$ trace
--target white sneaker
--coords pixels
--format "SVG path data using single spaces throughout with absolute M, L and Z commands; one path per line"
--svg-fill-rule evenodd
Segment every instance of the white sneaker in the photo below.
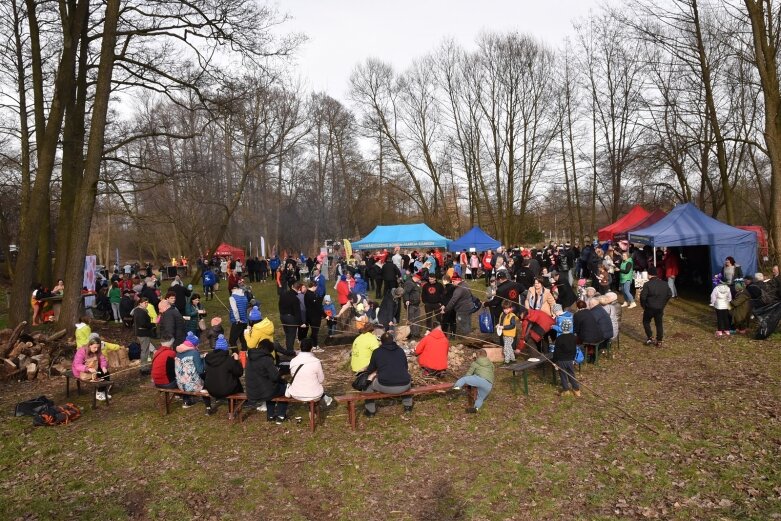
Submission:
M 96 392 L 96 399 L 100 401 L 104 401 L 106 400 L 106 396 L 105 393 L 101 392 Z
M 628 307 L 628 309 L 631 309 L 636 307 L 637 306 L 636 302 L 632 302 Z
M 312 352 L 317 353 L 324 352 L 326 351 L 322 348 L 318 347 L 314 347 L 313 349 L 312 347 Z
M 625 302 L 624 301 L 621 305 L 621 307 L 626 307 L 629 305 Z
M 256 408 L 257 411 L 260 412 L 266 412 L 267 410 L 266 404 L 264 402 L 264 404 Z

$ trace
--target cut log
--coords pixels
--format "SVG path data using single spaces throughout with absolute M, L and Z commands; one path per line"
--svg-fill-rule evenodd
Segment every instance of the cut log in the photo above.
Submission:
M 15 346 L 8 355 L 8 359 L 15 359 L 24 349 L 31 348 L 33 344 L 29 342 L 17 342 L 16 346 Z
M 33 380 L 36 378 L 38 371 L 38 365 L 34 363 L 29 363 L 27 366 L 26 370 L 27 380 Z
M 33 346 L 29 348 L 29 355 L 31 356 L 38 355 L 42 353 L 44 349 L 48 349 L 47 348 L 46 344 L 38 343 L 33 345 Z
M 12 361 L 8 359 L 2 359 L 0 362 L 0 375 L 3 377 L 7 377 L 12 374 L 18 371 L 16 364 Z
M 0 358 L 6 358 L 8 354 L 15 346 L 19 337 L 28 323 L 26 321 L 22 321 L 14 329 L 8 341 L 5 346 L 0 353 Z
M 45 338 L 44 343 L 50 343 L 54 341 L 64 337 L 65 336 L 67 331 L 66 329 L 63 329 Z

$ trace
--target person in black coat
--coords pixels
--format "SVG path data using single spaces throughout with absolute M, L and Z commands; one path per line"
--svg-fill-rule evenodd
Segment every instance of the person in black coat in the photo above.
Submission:
M 574 362 L 576 355 L 577 338 L 572 333 L 572 322 L 569 320 L 563 320 L 561 326 L 561 333 L 555 340 L 553 356 L 552 360 L 558 367 L 562 387 L 561 396 L 567 396 L 573 393 L 576 396 L 581 396 L 579 383 L 574 377 Z
M 314 352 L 319 351 L 318 346 L 318 339 L 319 331 L 323 315 L 322 298 L 318 297 L 316 293 L 317 287 L 317 283 L 311 280 L 307 285 L 307 289 L 304 295 L 304 300 L 306 312 L 306 322 L 311 329 L 310 337 L 312 341 Z
M 299 282 L 295 282 L 291 288 L 283 292 L 279 299 L 279 306 L 280 318 L 285 334 L 285 345 L 288 350 L 293 349 L 298 334 L 298 330 L 305 322 L 306 317 L 302 316 L 300 302 L 297 295 L 303 290 L 303 284 Z
M 177 275 L 177 279 L 172 284 L 167 293 L 175 293 L 175 299 L 174 306 L 178 311 L 183 316 L 186 312 L 187 298 L 192 294 L 191 290 L 185 287 Z
M 386 261 L 381 268 L 384 296 L 391 292 L 391 290 L 398 286 L 398 279 L 402 276 L 399 269 L 392 261 Z
M 551 271 L 551 280 L 555 285 L 557 289 L 558 295 L 556 300 L 562 307 L 565 310 L 571 307 L 577 300 L 575 293 L 566 276 L 562 278 L 560 273 L 556 271 Z
M 207 354 L 204 360 L 206 368 L 205 383 L 205 387 L 211 396 L 220 399 L 226 398 L 228 395 L 244 392 L 239 378 L 243 375 L 243 367 L 239 361 L 239 357 L 237 353 L 230 354 L 228 351 L 228 342 L 221 334 L 216 341 L 214 351 Z
M 672 298 L 672 291 L 668 284 L 657 277 L 657 271 L 655 266 L 648 266 L 649 281 L 644 284 L 640 296 L 640 302 L 643 309 L 643 325 L 647 338 L 646 345 L 655 345 L 661 347 L 663 340 L 663 313 L 668 301 Z M 652 319 L 654 320 L 656 329 L 656 340 L 654 341 L 650 324 Z
M 178 309 L 172 306 L 167 298 L 159 304 L 160 315 L 159 318 L 159 331 L 161 339 L 170 337 L 174 338 L 174 347 L 178 346 L 184 342 L 186 335 L 186 328 L 184 320 Z
M 151 305 L 156 309 L 154 310 L 158 312 L 160 299 L 154 286 L 154 282 L 149 277 L 148 282 L 145 282 L 140 292 L 140 297 L 146 297 L 150 305 Z
M 599 303 L 599 298 L 590 298 L 587 304 L 590 312 L 594 317 L 600 330 L 604 340 L 613 338 L 614 334 L 612 321 L 609 314 L 607 312 Z
M 280 424 L 286 419 L 287 403 L 283 402 L 278 403 L 271 401 L 274 397 L 284 396 L 285 388 L 285 381 L 283 380 L 272 356 L 274 345 L 269 339 L 263 339 L 256 348 L 248 350 L 245 381 L 246 381 L 248 402 L 252 406 L 256 406 L 261 402 L 265 402 L 268 421 L 275 421 Z
M 377 314 L 378 321 L 386 331 L 392 330 L 394 326 L 399 324 L 400 319 L 400 314 L 401 306 L 400 301 L 403 295 L 403 288 L 394 288 L 394 290 L 384 295 Z
M 387 332 L 380 337 L 381 345 L 376 349 L 372 353 L 369 365 L 366 370 L 370 373 L 376 372 L 376 376 L 369 387 L 365 392 L 378 392 L 390 394 L 400 394 L 410 389 L 411 381 L 406 354 L 395 342 L 393 333 Z M 376 415 L 376 405 L 373 400 L 365 400 L 365 416 L 370 417 Z M 402 400 L 405 412 L 411 412 L 413 407 L 413 400 L 411 396 L 405 396 Z

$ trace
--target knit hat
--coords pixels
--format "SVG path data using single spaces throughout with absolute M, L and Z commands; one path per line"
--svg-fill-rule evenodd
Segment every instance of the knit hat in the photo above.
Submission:
M 325 295 L 323 299 L 323 302 L 326 303 L 331 303 L 331 296 L 329 295 Z
M 342 281 L 346 281 L 347 279 L 346 274 L 345 276 L 344 274 L 340 276 L 340 280 Z
M 189 331 L 186 336 L 186 337 L 185 341 L 190 342 L 193 346 L 197 346 L 199 343 L 199 337 L 196 335 L 191 331 Z
M 354 278 L 356 279 L 360 279 L 361 277 L 360 273 L 355 273 Z
M 166 311 L 171 307 L 170 303 L 166 300 L 164 299 L 163 301 L 162 299 L 158 305 L 158 310 L 161 314 L 162 313 Z
M 216 326 L 220 325 L 222 320 L 221 317 L 213 317 L 210 323 L 212 327 L 216 327 Z
M 225 335 L 220 334 L 216 340 L 214 350 L 225 350 L 227 351 L 229 347 L 228 343 L 224 336 Z
M 99 333 L 96 332 L 92 332 L 88 337 L 88 344 L 94 342 L 92 341 L 96 341 L 100 342 L 101 340 Z
M 461 282 L 462 280 L 462 279 L 458 273 L 454 273 L 451 277 L 451 282 Z
M 414 278 L 417 277 L 419 279 L 423 278 L 422 277 L 422 273 L 420 272 L 416 272 L 412 274 L 413 279 Z
M 258 322 L 262 320 L 262 316 L 261 314 L 258 306 L 254 306 L 249 313 L 248 319 L 254 322 Z
M 557 315 L 557 316 L 562 314 L 563 312 L 563 307 L 560 305 L 562 304 L 554 304 L 553 308 L 552 309 L 553 314 Z

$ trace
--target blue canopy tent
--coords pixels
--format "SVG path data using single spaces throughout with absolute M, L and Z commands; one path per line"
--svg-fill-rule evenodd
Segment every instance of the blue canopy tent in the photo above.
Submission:
M 475 226 L 461 237 L 451 242 L 448 248 L 451 251 L 468 251 L 472 248 L 476 251 L 494 250 L 502 244 L 491 237 L 478 226 Z
M 373 250 L 398 246 L 404 248 L 446 248 L 450 241 L 434 231 L 424 224 L 419 224 L 378 226 L 364 238 L 352 243 L 352 249 L 357 250 Z
M 656 247 L 672 247 L 705 246 L 710 247 L 711 274 L 719 273 L 726 257 L 731 256 L 741 265 L 744 274 L 754 274 L 757 270 L 757 237 L 755 233 L 730 226 L 706 215 L 690 202 L 676 206 L 667 216 L 648 227 L 628 232 L 630 242 L 646 244 Z

